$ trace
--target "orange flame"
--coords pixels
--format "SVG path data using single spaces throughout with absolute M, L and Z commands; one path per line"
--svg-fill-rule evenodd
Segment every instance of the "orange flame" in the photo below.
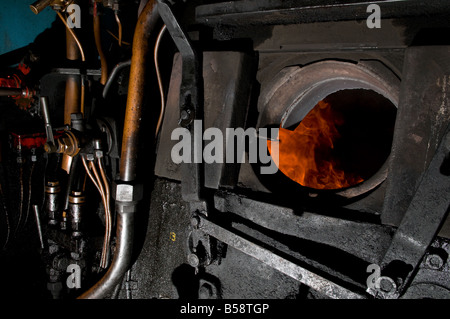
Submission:
M 282 128 L 279 129 L 278 141 L 274 142 L 268 141 L 268 149 L 281 172 L 291 179 L 304 186 L 316 189 L 339 189 L 355 185 L 363 181 L 363 178 L 349 174 L 340 168 L 340 164 L 333 154 L 335 143 L 339 138 L 340 134 L 337 127 L 343 124 L 344 120 L 341 114 L 333 111 L 331 105 L 321 100 L 306 116 L 295 129 L 294 131 Z M 272 156 L 277 149 L 279 153 L 278 156 Z M 272 143 L 278 143 L 278 147 L 272 147 Z

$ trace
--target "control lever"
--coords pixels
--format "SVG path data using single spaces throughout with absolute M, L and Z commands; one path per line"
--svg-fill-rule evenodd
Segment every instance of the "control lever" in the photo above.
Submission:
M 194 158 L 201 155 L 202 145 L 198 145 L 199 141 L 195 137 L 194 128 L 193 124 L 194 120 L 202 120 L 203 116 L 203 112 L 201 103 L 203 94 L 202 89 L 201 65 L 200 58 L 191 43 L 190 39 L 180 25 L 166 0 L 158 0 L 158 11 L 166 27 L 181 55 L 182 59 L 182 79 L 180 87 L 180 102 L 179 100 L 180 116 L 179 125 L 191 131 L 191 144 L 195 153 Z M 202 202 L 200 193 L 201 191 L 203 177 L 202 166 L 198 163 L 186 163 L 181 167 L 182 175 L 182 196 L 185 201 L 191 202 Z
M 48 98 L 44 96 L 40 98 L 40 103 L 42 114 L 44 118 L 46 135 L 47 137 L 47 141 L 44 147 L 46 152 L 48 153 L 52 153 L 56 152 L 57 148 L 55 144 L 52 127 L 50 121 L 50 116 L 48 102 Z
M 75 130 L 71 130 L 71 126 L 67 126 L 64 130 L 64 134 L 55 141 L 53 134 L 53 130 L 50 121 L 50 114 L 48 105 L 48 101 L 47 97 L 41 97 L 40 100 L 42 114 L 44 118 L 47 141 L 44 148 L 47 153 L 60 153 L 64 155 L 63 159 L 62 168 L 70 175 L 70 169 L 73 157 L 77 155 L 80 150 L 80 134 L 75 132 Z M 75 124 L 78 128 L 83 129 L 82 124 L 78 115 L 79 114 L 71 114 L 72 124 L 76 123 Z

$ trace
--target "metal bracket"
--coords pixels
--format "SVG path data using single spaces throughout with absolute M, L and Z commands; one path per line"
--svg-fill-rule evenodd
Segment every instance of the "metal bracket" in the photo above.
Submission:
M 214 243 L 212 241 L 213 238 L 199 229 L 201 221 L 199 215 L 194 215 L 191 219 L 191 224 L 192 230 L 189 235 L 188 242 L 188 249 L 189 253 L 187 257 L 188 263 L 197 270 L 201 267 L 205 267 L 213 263 L 216 258 L 216 251 Z
M 158 11 L 182 57 L 182 79 L 180 89 L 180 116 L 179 125 L 190 130 L 191 140 L 191 147 L 195 153 L 193 158 L 198 158 L 203 149 L 202 139 L 195 139 L 194 128 L 193 124 L 195 120 L 201 120 L 203 116 L 200 99 L 201 99 L 201 78 L 199 58 L 192 45 L 188 37 L 176 19 L 167 1 L 158 0 Z M 191 163 L 184 163 L 182 166 L 182 196 L 185 201 L 191 202 L 200 201 L 200 190 L 202 183 L 202 170 L 199 162 L 191 159 Z
M 158 0 L 158 10 L 160 15 L 167 27 L 167 29 L 182 57 L 182 80 L 180 90 L 180 119 L 179 124 L 183 127 L 189 128 L 193 121 L 200 118 L 199 90 L 201 81 L 200 78 L 200 69 L 199 58 L 192 45 L 190 40 L 178 22 L 166 1 Z
M 450 149 L 450 124 L 428 168 L 424 174 L 415 194 L 405 215 L 402 220 L 384 257 L 381 266 L 386 276 L 390 277 L 396 281 L 398 287 L 396 293 L 390 298 L 395 298 L 401 295 L 408 286 L 432 242 L 439 230 L 447 214 L 450 202 L 450 176 L 443 171 L 445 164 L 448 164 Z

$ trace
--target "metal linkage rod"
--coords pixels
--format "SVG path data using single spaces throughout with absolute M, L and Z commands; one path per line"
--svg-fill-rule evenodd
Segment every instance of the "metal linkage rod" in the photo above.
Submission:
M 209 221 L 203 217 L 200 217 L 199 229 L 209 235 L 248 255 L 253 257 L 275 269 L 310 287 L 315 290 L 332 298 L 339 299 L 364 299 L 365 297 L 336 284 L 282 257 L 246 239 L 241 237 L 226 229 Z

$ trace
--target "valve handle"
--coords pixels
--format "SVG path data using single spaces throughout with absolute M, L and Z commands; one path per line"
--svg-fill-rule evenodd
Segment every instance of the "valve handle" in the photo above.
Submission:
M 48 98 L 44 96 L 43 95 L 40 99 L 40 101 L 41 111 L 44 119 L 45 125 L 46 137 L 47 135 L 47 141 L 44 147 L 47 153 L 51 153 L 56 152 L 57 148 L 55 144 L 52 127 L 50 121 L 50 116 L 48 102 Z

